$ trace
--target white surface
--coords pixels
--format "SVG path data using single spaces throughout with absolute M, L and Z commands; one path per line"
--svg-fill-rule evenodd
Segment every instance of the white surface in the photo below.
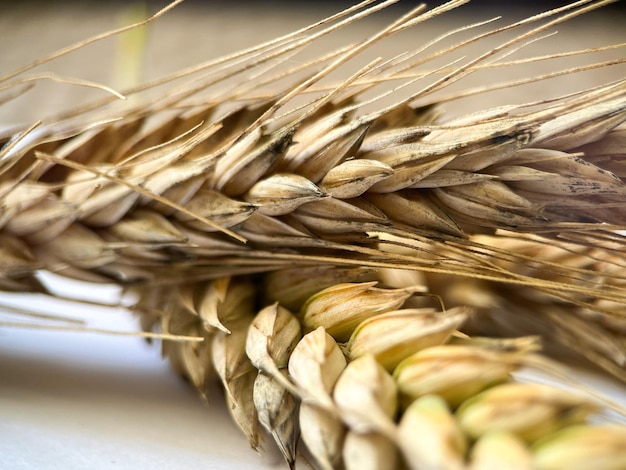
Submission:
M 285 468 L 276 454 L 262 457 L 255 453 L 232 422 L 217 389 L 211 404 L 204 403 L 191 388 L 175 375 L 160 357 L 158 347 L 150 346 L 138 338 L 6 328 L 0 328 L 0 468 L 7 469 L 194 469 L 233 469 Z M 134 331 L 138 328 L 128 314 L 107 309 L 89 308 L 89 316 L 95 326 Z M 83 317 L 86 312 L 73 304 L 65 313 Z M 42 309 L 41 299 L 28 299 L 32 308 Z M 0 294 L 0 301 L 8 303 L 10 295 Z M 53 310 L 60 313 L 59 306 L 53 305 Z

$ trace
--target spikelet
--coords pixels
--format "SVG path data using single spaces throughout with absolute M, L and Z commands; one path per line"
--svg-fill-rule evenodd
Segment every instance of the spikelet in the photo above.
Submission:
M 467 447 L 467 440 L 444 400 L 437 395 L 425 395 L 411 404 L 405 411 L 399 423 L 399 442 L 409 467 L 413 469 L 425 468 L 442 469 L 446 468 L 451 470 L 463 468 L 464 457 Z
M 626 463 L 626 451 L 624 445 L 626 438 L 626 433 L 623 427 L 607 425 L 601 426 L 580 425 L 569 427 L 548 436 L 539 441 L 532 447 L 534 464 L 537 469 L 565 468 L 578 469 L 595 467 L 609 470 L 623 468 Z
M 460 309 L 455 312 L 449 312 L 445 315 L 419 309 L 405 309 L 380 314 L 361 322 L 352 334 L 346 345 L 346 352 L 350 359 L 354 359 L 366 354 L 373 354 L 378 362 L 384 366 L 388 371 L 393 371 L 400 361 L 420 350 L 444 343 L 467 318 L 467 313 Z
M 496 386 L 465 401 L 456 412 L 461 428 L 471 437 L 476 439 L 489 431 L 506 431 L 511 432 L 528 442 L 532 442 L 539 438 L 564 427 L 584 421 L 588 415 L 596 410 L 596 406 L 588 400 L 552 387 L 535 384 L 525 384 L 511 383 Z
M 428 11 L 419 5 L 368 38 L 311 59 L 292 61 L 292 56 L 318 39 L 395 2 L 364 2 L 305 29 L 160 81 L 170 88 L 148 99 L 139 87 L 126 93 L 137 100 L 125 106 L 113 102 L 120 94 L 3 137 L 0 153 L 0 290 L 52 294 L 36 275 L 38 269 L 92 282 L 116 283 L 136 294 L 133 310 L 145 330 L 163 338 L 163 355 L 204 396 L 211 381 L 220 381 L 229 411 L 253 448 L 260 449 L 267 431 L 293 469 L 300 439 L 319 468 L 485 469 L 506 467 L 512 454 L 519 468 L 557 468 L 566 465 L 623 467 L 624 425 L 592 426 L 588 421 L 604 409 L 602 400 L 543 385 L 516 382 L 516 370 L 527 365 L 558 376 L 562 369 L 536 355 L 540 338 L 548 354 L 583 358 L 626 383 L 624 230 L 626 226 L 626 83 L 622 78 L 591 89 L 539 101 L 485 109 L 448 119 L 437 104 L 484 91 L 479 89 L 438 96 L 447 85 L 481 69 L 516 64 L 505 59 L 562 22 L 603 5 L 605 1 L 581 1 L 499 28 L 484 22 L 451 31 L 412 51 L 357 66 L 339 82 L 330 81 L 331 74 L 382 40 L 467 2 L 454 0 Z M 464 46 L 516 30 L 515 34 L 467 60 L 455 56 Z M 0 77 L 0 85 L 17 86 L 30 68 Z M 479 29 L 449 47 L 442 40 Z M 583 71 L 580 66 L 554 75 Z M 433 65 L 442 56 L 448 65 Z
M 533 468 L 533 460 L 531 452 L 523 442 L 513 434 L 500 431 L 493 431 L 484 435 L 474 444 L 470 458 L 470 470 L 493 470 L 505 468 L 513 470 L 529 470 Z
M 516 352 L 500 352 L 477 346 L 448 344 L 430 347 L 409 356 L 399 363 L 393 372 L 394 377 L 398 384 L 404 402 L 408 403 L 422 396 L 433 394 L 443 397 L 450 404 L 455 407 L 459 405 L 465 400 L 489 387 L 509 380 L 512 372 L 523 364 L 523 354 Z

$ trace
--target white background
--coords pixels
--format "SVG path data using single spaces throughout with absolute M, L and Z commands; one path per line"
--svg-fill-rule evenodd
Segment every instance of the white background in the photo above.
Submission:
M 251 449 L 247 441 L 232 422 L 217 386 L 210 403 L 203 402 L 191 387 L 175 375 L 160 355 L 160 345 L 149 345 L 139 338 L 83 333 L 0 327 L 0 468 L 7 469 L 180 469 L 232 469 L 285 468 L 275 453 L 261 457 Z M 134 332 L 138 326 L 128 312 L 117 310 L 54 302 L 44 298 L 0 294 L 0 302 L 24 305 L 36 311 L 49 311 L 79 318 L 88 318 L 91 326 Z M 100 290 L 83 284 L 63 284 L 85 296 L 115 300 L 115 289 Z M 10 314 L 0 314 L 2 320 L 26 320 Z

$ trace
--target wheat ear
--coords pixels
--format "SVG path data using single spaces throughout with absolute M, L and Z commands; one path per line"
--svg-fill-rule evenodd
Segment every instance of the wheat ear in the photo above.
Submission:
M 576 393 L 515 380 L 517 369 L 530 366 L 563 378 L 566 369 L 537 354 L 541 342 L 557 342 L 553 352 L 570 359 L 578 355 L 623 381 L 626 352 L 623 306 L 626 301 L 623 230 L 626 226 L 625 138 L 626 82 L 622 78 L 591 89 L 530 103 L 513 104 L 445 120 L 435 94 L 479 69 L 515 65 L 507 58 L 562 22 L 610 2 L 579 1 L 499 28 L 487 21 L 451 31 L 407 53 L 354 66 L 353 58 L 385 39 L 466 3 L 454 0 L 431 10 L 419 5 L 368 38 L 292 65 L 289 59 L 316 40 L 395 3 L 367 1 L 292 34 L 48 119 L 7 136 L 0 154 L 0 289 L 53 295 L 36 274 L 40 269 L 87 281 L 120 284 L 138 295 L 133 309 L 145 330 L 162 334 L 164 353 L 202 394 L 216 380 L 222 383 L 229 411 L 254 448 L 261 448 L 265 429 L 292 468 L 302 440 L 319 468 L 491 468 L 507 464 L 507 454 L 492 451 L 506 446 L 521 468 L 552 468 L 569 447 L 602 440 L 606 446 L 578 454 L 578 462 L 591 464 L 601 454 L 606 468 L 620 468 L 624 461 L 623 426 L 595 427 L 588 419 L 608 408 L 624 411 L 592 392 Z M 513 31 L 515 35 L 467 60 L 454 55 L 468 45 Z M 0 79 L 8 90 L 37 79 L 27 67 Z M 619 60 L 555 72 L 536 80 L 619 64 Z M 477 89 L 438 98 L 447 101 L 486 90 Z M 332 82 L 332 72 L 344 71 L 345 80 Z M 125 104 L 114 102 L 120 96 L 138 98 Z M 448 37 L 460 38 L 451 47 L 442 44 Z M 443 56 L 446 65 L 429 65 Z M 521 337 L 502 340 L 483 335 Z

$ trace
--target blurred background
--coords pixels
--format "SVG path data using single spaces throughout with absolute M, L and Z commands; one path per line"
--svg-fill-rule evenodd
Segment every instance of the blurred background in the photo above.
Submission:
M 34 69 L 31 73 L 48 71 L 104 84 L 119 89 L 223 55 L 284 34 L 323 18 L 351 5 L 350 1 L 267 1 L 187 0 L 137 34 L 109 38 Z M 91 36 L 138 21 L 168 4 L 164 1 L 28 1 L 0 2 L 0 76 L 42 56 Z M 504 16 L 496 25 L 503 25 L 516 19 L 567 3 L 563 1 L 502 2 L 487 0 L 476 0 L 445 15 L 387 39 L 364 57 L 388 56 L 424 43 L 446 30 L 497 15 Z M 626 1 L 621 0 L 559 26 L 557 35 L 537 42 L 517 53 L 514 58 L 594 47 L 626 42 Z M 78 86 L 42 81 L 24 96 L 0 106 L 0 125 L 34 121 L 52 112 L 101 97 L 103 92 Z M 385 24 L 421 2 L 414 0 L 402 0 L 395 5 L 339 32 L 315 46 L 318 51 L 368 37 Z M 545 82 L 515 91 L 514 98 L 520 101 L 544 91 L 547 96 L 567 89 L 569 85 L 579 88 L 626 76 L 624 65 Z M 508 80 L 556 69 L 554 64 L 544 61 L 531 66 L 497 69 L 497 74 L 473 74 L 459 86 L 466 87 L 495 80 Z M 596 54 L 578 56 L 557 62 L 560 68 L 596 61 L 625 58 L 624 48 Z M 485 106 L 484 98 L 480 96 L 454 104 L 453 114 Z M 500 36 L 473 46 L 462 53 L 470 57 L 502 41 Z M 511 103 L 512 91 L 508 90 L 494 94 L 488 103 Z M 428 6 L 435 6 L 444 2 L 430 1 Z

